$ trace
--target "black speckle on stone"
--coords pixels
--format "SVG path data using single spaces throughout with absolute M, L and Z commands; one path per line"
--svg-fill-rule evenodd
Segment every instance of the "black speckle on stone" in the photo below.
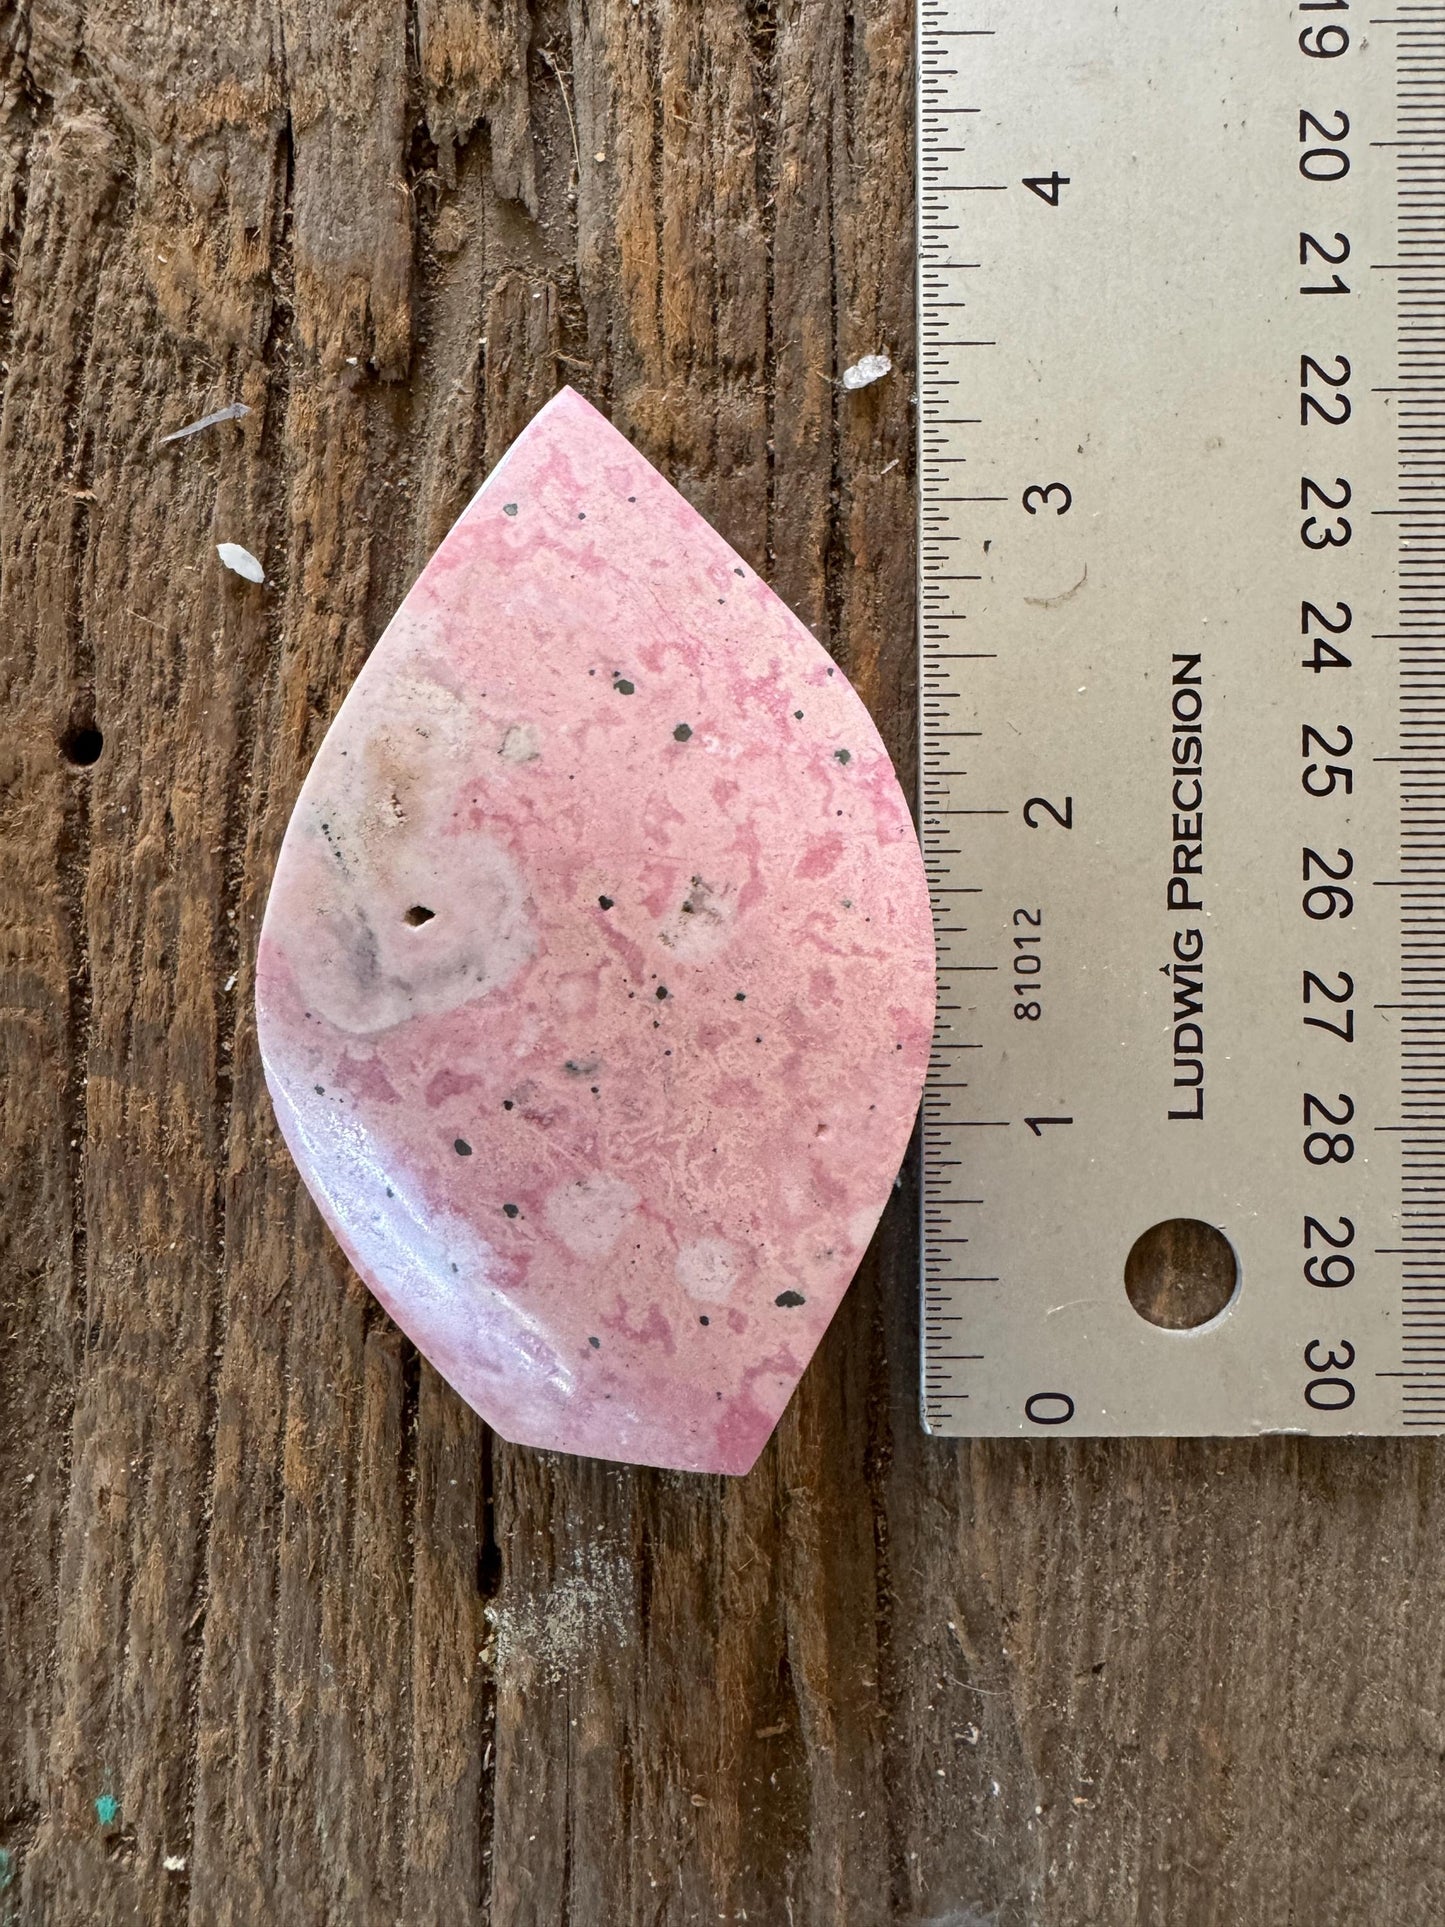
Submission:
M 471 1156 L 473 1147 L 464 1139 L 459 1137 L 454 1140 L 454 1149 L 459 1156 Z
M 618 676 L 614 681 L 614 688 L 617 693 L 629 696 L 635 692 L 635 684 L 630 680 Z
M 804 712 L 800 709 L 793 711 L 795 720 L 802 720 L 804 716 Z
M 390 1198 L 394 1197 L 394 1192 L 391 1186 L 385 1188 L 387 1197 Z
M 503 511 L 508 517 L 515 518 L 518 513 L 518 504 L 514 503 L 508 503 L 503 505 Z
M 669 994 L 667 987 L 664 985 L 659 985 L 655 993 L 656 998 L 660 1001 L 667 999 Z
M 708 1326 L 710 1323 L 710 1318 L 706 1315 L 699 1315 L 699 1322 L 701 1326 Z
M 845 748 L 840 748 L 834 752 L 835 758 L 840 764 L 848 764 L 851 760 L 851 752 Z
M 789 1289 L 779 1294 L 774 1301 L 779 1308 L 793 1308 L 801 1306 L 806 1302 L 804 1295 L 794 1290 Z
M 503 1100 L 503 1110 L 510 1112 L 514 1107 L 514 1100 Z
M 507 1202 L 502 1207 L 505 1215 L 510 1219 L 516 1219 L 519 1215 L 519 1208 L 515 1203 Z
M 629 503 L 635 503 L 637 499 L 635 495 L 630 495 L 627 499 Z
M 693 733 L 691 726 L 686 723 L 680 723 L 674 730 L 673 735 L 675 740 L 681 743 L 687 742 L 691 737 Z
M 745 571 L 740 567 L 734 567 L 734 574 L 740 577 L 744 577 Z
M 614 907 L 614 900 L 606 895 L 600 895 L 598 899 L 599 905 L 603 911 L 607 911 Z
M 827 674 L 831 677 L 835 674 L 835 666 L 830 665 L 827 670 Z
M 451 1269 L 453 1273 L 457 1273 L 459 1268 L 455 1262 L 451 1262 Z
M 760 1035 L 755 1037 L 755 1044 L 761 1045 L 764 1041 L 763 1037 Z
M 596 1095 L 600 1095 L 600 1087 L 594 1085 L 590 1087 L 591 1094 Z
M 589 1337 L 589 1345 L 594 1349 L 600 1349 L 600 1338 L 594 1335 Z
M 325 1093 L 325 1087 L 319 1084 L 314 1086 L 316 1094 L 321 1095 Z
M 577 520 L 581 521 L 586 519 L 586 515 L 585 512 L 578 512 Z
M 746 1001 L 746 994 L 740 991 L 735 994 L 735 1001 Z

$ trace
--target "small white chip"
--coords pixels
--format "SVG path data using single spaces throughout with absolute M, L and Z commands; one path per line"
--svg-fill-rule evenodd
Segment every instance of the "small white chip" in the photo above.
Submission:
M 262 564 L 252 553 L 242 546 L 231 542 L 222 542 L 217 545 L 218 556 L 226 568 L 254 583 L 264 583 L 265 576 Z
M 228 421 L 244 419 L 253 411 L 245 404 L 237 401 L 211 413 L 161 438 L 159 445 L 163 446 L 187 439 L 211 427 Z
M 845 370 L 841 379 L 842 388 L 850 391 L 860 389 L 874 383 L 891 373 L 893 364 L 887 354 L 868 354 Z

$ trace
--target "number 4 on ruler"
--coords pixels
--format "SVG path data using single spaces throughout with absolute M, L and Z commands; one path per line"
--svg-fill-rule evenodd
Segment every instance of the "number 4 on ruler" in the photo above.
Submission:
M 1063 177 L 1056 170 L 1047 177 L 1026 177 L 1022 184 L 1050 206 L 1057 208 L 1060 204 L 1060 190 L 1063 186 L 1071 184 L 1070 177 Z

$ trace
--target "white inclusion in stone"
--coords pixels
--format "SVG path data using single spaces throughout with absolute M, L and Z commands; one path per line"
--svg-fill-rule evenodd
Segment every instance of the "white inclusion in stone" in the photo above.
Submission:
M 639 1201 L 637 1193 L 625 1181 L 602 1172 L 555 1187 L 545 1199 L 544 1214 L 549 1228 L 575 1257 L 596 1259 L 605 1257 L 613 1250 Z
M 702 1238 L 685 1245 L 678 1252 L 675 1268 L 677 1280 L 689 1297 L 706 1302 L 724 1302 L 730 1297 L 738 1278 L 740 1267 L 738 1254 L 731 1244 L 720 1238 Z
M 694 876 L 684 900 L 659 930 L 659 941 L 683 962 L 697 964 L 708 962 L 723 950 L 731 936 L 738 892 L 732 883 L 712 884 L 700 876 Z
M 877 1224 L 877 1213 L 866 1208 L 854 1214 L 848 1222 L 847 1231 L 848 1240 L 853 1247 L 861 1252 L 869 1243 Z
M 370 807 L 375 798 L 349 798 L 340 782 L 302 797 L 314 829 L 296 860 L 297 919 L 310 939 L 295 955 L 296 974 L 310 1003 L 342 1032 L 371 1036 L 418 1015 L 440 1015 L 505 987 L 535 955 L 539 940 L 530 917 L 527 885 L 513 856 L 498 841 L 481 831 L 452 831 L 452 791 L 427 782 L 386 787 L 385 796 L 397 795 L 401 814 Z
M 535 760 L 541 755 L 540 734 L 535 724 L 527 723 L 517 723 L 508 728 L 503 737 L 499 753 L 504 760 L 513 764 L 524 764 Z

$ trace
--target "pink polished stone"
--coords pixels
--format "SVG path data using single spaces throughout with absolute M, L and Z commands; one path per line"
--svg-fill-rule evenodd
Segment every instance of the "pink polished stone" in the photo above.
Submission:
M 862 704 L 818 643 L 688 504 L 579 395 L 565 390 L 529 424 L 453 529 L 383 635 L 325 739 L 288 826 L 261 935 L 256 994 L 265 1073 L 288 1145 L 338 1241 L 388 1312 L 479 1413 L 509 1440 L 692 1470 L 747 1471 L 767 1439 L 863 1254 L 903 1157 L 925 1075 L 934 1009 L 933 938 L 920 850 L 888 756 Z

